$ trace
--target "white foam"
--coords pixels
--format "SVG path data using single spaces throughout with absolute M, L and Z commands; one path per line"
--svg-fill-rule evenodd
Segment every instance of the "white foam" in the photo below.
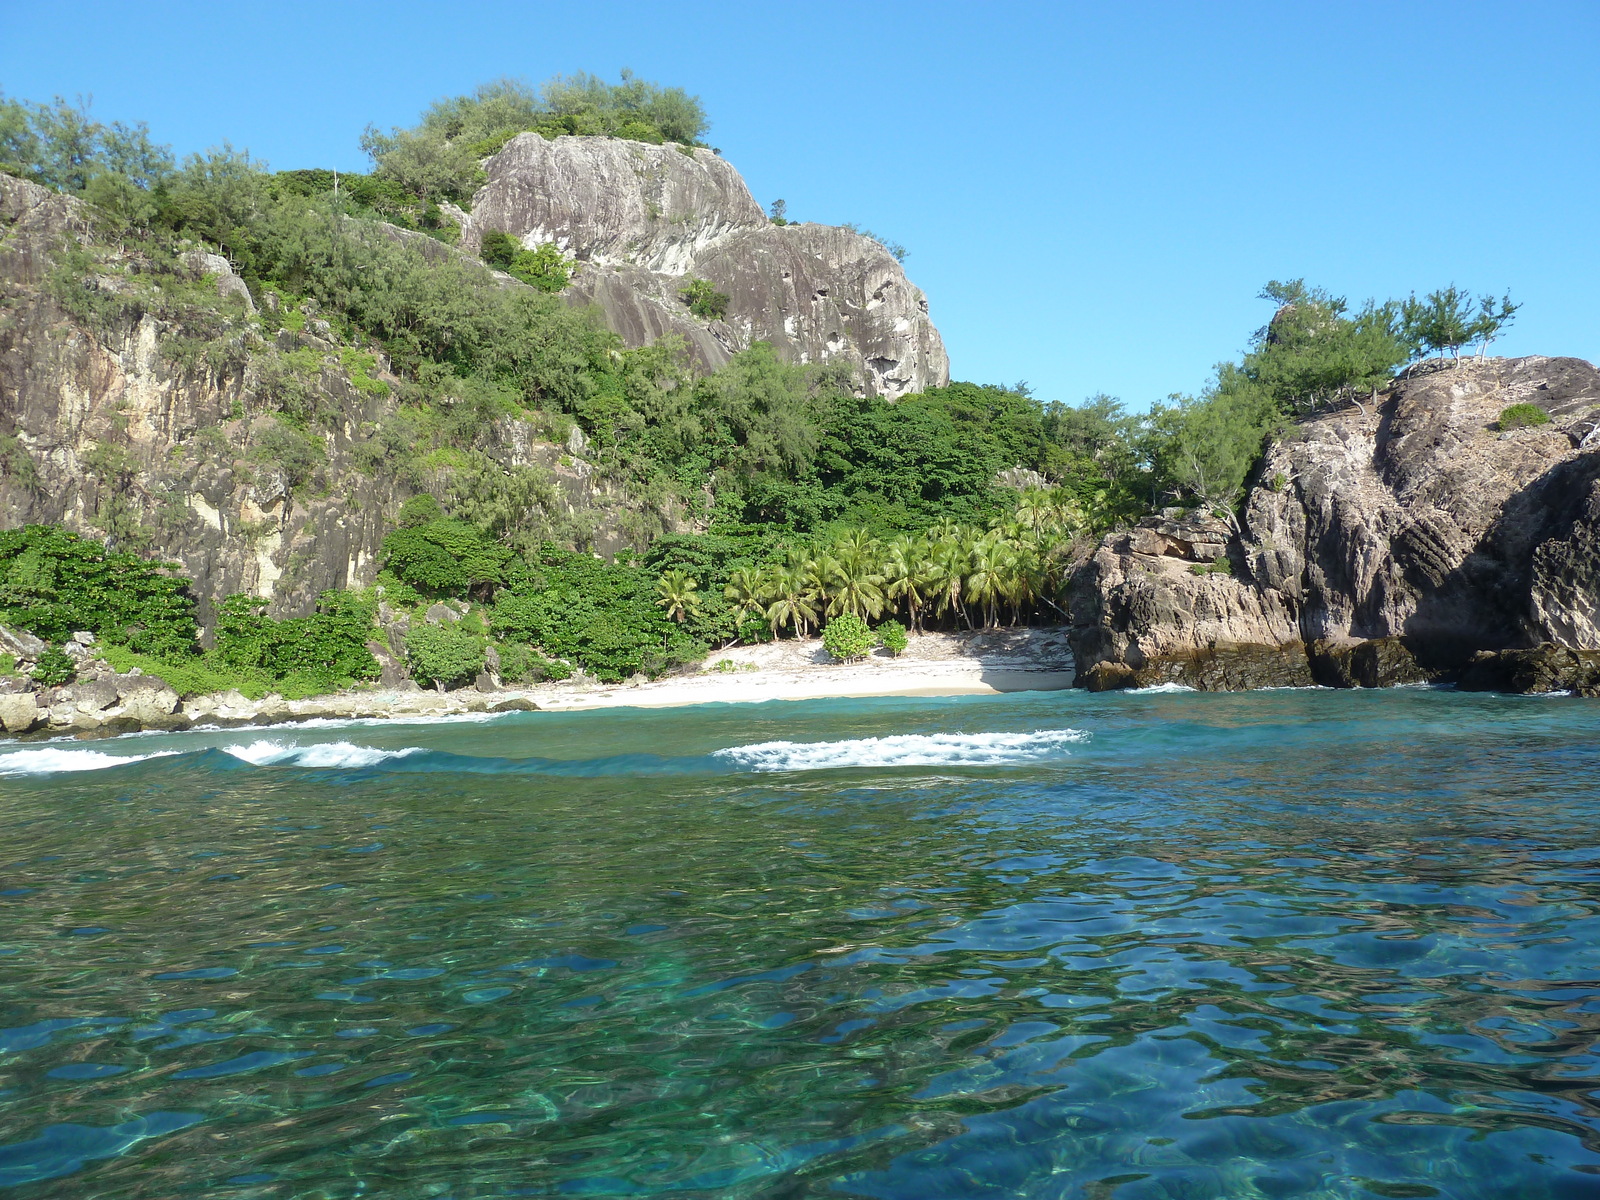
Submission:
M 1138 694 L 1162 694 L 1187 693 L 1197 691 L 1193 687 L 1173 682 L 1163 683 L 1163 684 L 1129 690 Z
M 149 759 L 170 756 L 181 752 L 174 750 L 162 751 L 141 755 L 119 756 L 91 750 L 46 747 L 0 754 L 0 775 L 29 775 L 98 770 L 128 765 Z
M 777 741 L 717 750 L 714 755 L 746 768 L 761 771 L 787 771 L 869 766 L 935 766 L 1022 764 L 1063 754 L 1067 745 L 1089 741 L 1089 733 L 1068 729 L 1028 733 L 914 734 L 811 743 Z
M 422 752 L 421 747 L 409 747 L 396 750 L 385 750 L 343 742 L 323 743 L 304 746 L 290 745 L 270 740 L 258 740 L 247 745 L 224 746 L 223 750 L 237 758 L 257 766 L 292 765 L 315 768 L 360 768 Z

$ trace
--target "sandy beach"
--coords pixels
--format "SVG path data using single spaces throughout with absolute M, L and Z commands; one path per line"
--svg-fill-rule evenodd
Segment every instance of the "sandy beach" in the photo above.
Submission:
M 835 663 L 816 638 L 713 651 L 697 670 L 659 680 L 608 684 L 581 677 L 555 683 L 484 691 L 472 686 L 443 694 L 411 685 L 395 688 L 370 687 L 295 700 L 273 695 L 254 701 L 235 691 L 191 697 L 181 702 L 168 690 L 170 706 L 136 716 L 121 707 L 90 711 L 74 704 L 34 710 L 30 728 L 6 728 L 27 738 L 114 736 L 142 730 L 264 726 L 318 720 L 422 720 L 511 711 L 573 711 L 620 707 L 651 707 L 875 696 L 935 696 L 1064 689 L 1073 685 L 1073 665 L 1064 629 L 1056 628 L 937 633 L 912 638 L 906 652 L 894 657 L 880 649 L 861 662 Z
M 1073 667 L 1064 629 L 1023 629 L 931 634 L 911 638 L 907 650 L 894 658 L 881 649 L 860 663 L 833 662 L 817 638 L 735 647 L 711 653 L 698 673 L 651 682 L 619 685 L 556 685 L 519 692 L 544 710 L 561 711 L 618 706 L 657 707 L 719 702 L 727 703 L 814 699 L 832 697 L 959 695 L 1068 688 L 1072 685 Z

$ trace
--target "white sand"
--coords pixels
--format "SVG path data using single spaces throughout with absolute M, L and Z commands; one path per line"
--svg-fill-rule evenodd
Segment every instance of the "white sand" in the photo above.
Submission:
M 875 696 L 937 696 L 1070 688 L 1074 669 L 1063 628 L 924 635 L 911 639 L 907 651 L 895 658 L 880 650 L 862 663 L 834 663 L 816 638 L 713 651 L 700 671 L 658 681 L 610 685 L 580 679 L 486 693 L 470 688 L 444 693 L 416 689 L 362 689 L 290 702 L 275 696 L 252 702 L 236 693 L 192 698 L 183 705 L 183 716 L 199 725 L 264 726 L 313 720 L 426 720 L 489 714 L 529 702 L 539 710 L 554 711 Z
M 833 663 L 818 638 L 712 651 L 700 673 L 645 683 L 622 685 L 556 685 L 529 690 L 526 695 L 543 710 L 562 711 L 621 706 L 660 707 L 705 703 L 877 696 L 937 696 L 1070 688 L 1074 669 L 1063 629 L 1006 629 L 988 632 L 926 635 L 911 638 L 907 651 L 895 658 L 880 650 L 863 663 Z

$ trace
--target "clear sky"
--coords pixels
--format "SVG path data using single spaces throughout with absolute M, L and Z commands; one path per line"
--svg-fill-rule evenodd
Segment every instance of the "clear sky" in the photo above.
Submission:
M 1072 401 L 1105 390 L 1139 408 L 1172 392 L 1198 389 L 1217 360 L 1236 354 L 1271 311 L 1256 295 L 1265 280 L 1301 276 L 1357 301 L 1457 283 L 1475 292 L 1508 290 L 1526 306 L 1497 351 L 1600 357 L 1600 10 L 1598 0 L 1086 3 L 581 3 L 501 2 L 149 3 L 0 0 L 0 86 L 12 97 L 91 94 L 101 119 L 142 120 L 181 153 L 229 140 L 282 167 L 366 168 L 356 141 L 365 124 L 410 124 L 429 101 L 504 74 L 540 80 L 580 68 L 613 77 L 620 68 L 700 94 L 713 121 L 710 139 L 742 172 L 761 203 L 784 197 L 792 218 L 859 223 L 909 247 L 908 274 L 927 294 L 959 379 L 1030 383 L 1042 398 Z

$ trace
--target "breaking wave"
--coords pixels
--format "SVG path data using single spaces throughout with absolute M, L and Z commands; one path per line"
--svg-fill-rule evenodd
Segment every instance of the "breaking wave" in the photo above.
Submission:
M 150 759 L 178 755 L 180 751 L 170 750 L 140 755 L 114 755 L 92 750 L 44 747 L 36 749 L 21 750 L 0 754 L 0 776 L 33 775 L 98 770 L 129 765 Z
M 1089 733 L 1067 729 L 1028 733 L 912 734 L 810 743 L 775 741 L 718 750 L 712 756 L 745 768 L 760 771 L 793 771 L 853 767 L 898 766 L 976 766 L 1028 763 L 1065 755 L 1068 746 L 1089 741 Z
M 417 747 L 387 750 L 341 742 L 296 746 L 269 740 L 258 740 L 248 744 L 224 746 L 219 750 L 235 759 L 256 766 L 294 766 L 325 769 L 363 768 L 425 752 Z M 0 754 L 0 776 L 26 776 L 91 771 L 130 766 L 149 760 L 187 755 L 194 757 L 194 752 L 173 750 L 131 755 L 108 754 L 103 751 L 46 746 Z
M 256 766 L 291 765 L 314 768 L 361 768 L 423 752 L 422 748 L 411 747 L 394 750 L 383 750 L 342 741 L 304 746 L 286 745 L 272 740 L 259 740 L 247 745 L 226 746 L 221 748 L 228 754 Z

